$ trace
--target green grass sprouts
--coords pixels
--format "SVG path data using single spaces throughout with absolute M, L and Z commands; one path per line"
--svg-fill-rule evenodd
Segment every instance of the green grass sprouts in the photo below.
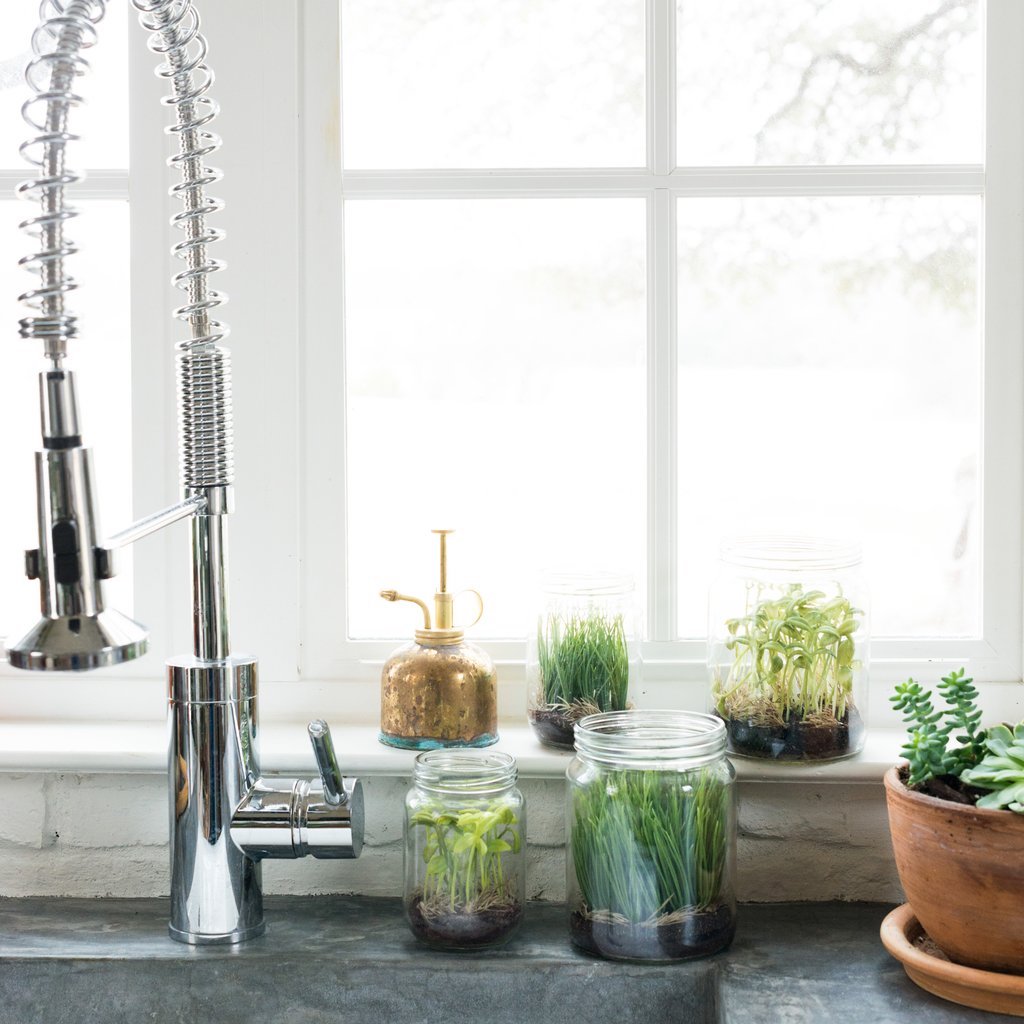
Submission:
M 843 595 L 829 597 L 819 590 L 805 591 L 800 584 L 790 584 L 782 597 L 760 600 L 746 616 L 726 621 L 729 636 L 725 645 L 734 657 L 725 678 L 715 678 L 715 697 L 718 713 L 725 719 L 750 719 L 758 724 L 779 726 L 794 717 L 824 725 L 843 720 L 852 702 L 854 671 L 857 667 L 854 636 L 860 626 L 859 613 Z
M 573 793 L 572 855 L 579 888 L 588 916 L 623 923 L 654 925 L 719 903 L 728 850 L 729 808 L 728 788 L 712 770 L 696 769 L 683 780 L 675 773 L 633 770 L 612 772 Z
M 519 823 L 512 807 L 502 800 L 495 800 L 480 806 L 453 809 L 439 806 L 421 808 L 411 818 L 412 825 L 425 831 L 422 856 L 426 866 L 421 908 L 425 915 L 453 913 L 471 914 L 515 902 L 516 880 L 506 874 L 502 853 L 519 851 L 521 842 Z
M 564 617 L 553 614 L 538 624 L 538 654 L 540 683 L 546 707 L 561 710 L 574 719 L 590 713 L 624 710 L 627 705 L 629 674 L 629 657 L 624 623 L 622 615 L 607 616 L 598 611 Z

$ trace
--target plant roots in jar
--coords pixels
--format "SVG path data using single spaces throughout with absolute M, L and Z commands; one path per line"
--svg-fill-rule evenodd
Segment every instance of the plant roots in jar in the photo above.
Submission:
M 792 714 L 781 722 L 767 723 L 752 717 L 724 719 L 729 739 L 728 747 L 731 753 L 754 758 L 796 761 L 805 760 L 826 760 L 846 757 L 856 752 L 861 744 L 864 728 L 863 719 L 852 703 L 841 718 L 821 714 L 803 717 Z
M 564 707 L 554 706 L 546 706 L 529 710 L 529 719 L 535 733 L 544 745 L 569 750 L 574 749 L 574 723 L 582 716 L 573 713 Z
M 523 914 L 522 904 L 514 898 L 495 902 L 480 901 L 476 905 L 451 907 L 447 900 L 424 900 L 422 894 L 416 894 L 410 902 L 407 913 L 412 932 L 420 940 L 434 947 L 452 950 L 471 950 L 497 946 L 508 940 L 520 924 Z
M 707 956 L 725 949 L 732 941 L 735 931 L 735 920 L 732 908 L 723 903 L 712 907 L 680 911 L 660 916 L 652 921 L 637 923 L 619 915 L 603 912 L 589 913 L 584 910 L 573 910 L 570 923 L 572 943 L 584 952 L 607 959 L 646 962 L 664 962 Z

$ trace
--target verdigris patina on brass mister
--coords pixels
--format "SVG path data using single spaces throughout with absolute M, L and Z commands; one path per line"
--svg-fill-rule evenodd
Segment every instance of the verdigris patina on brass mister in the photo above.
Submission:
M 423 615 L 424 627 L 416 630 L 414 640 L 395 651 L 383 667 L 381 686 L 381 743 L 416 750 L 444 747 L 487 746 L 497 741 L 497 708 L 496 675 L 492 661 L 482 649 L 465 639 L 465 627 L 454 626 L 454 596 L 447 588 L 447 537 L 452 530 L 433 530 L 440 537 L 440 585 L 434 596 L 433 626 L 426 602 L 391 590 L 380 591 L 387 601 L 409 601 L 419 606 Z M 483 612 L 483 599 L 476 590 L 468 590 L 478 599 L 478 614 L 469 627 L 478 622 Z

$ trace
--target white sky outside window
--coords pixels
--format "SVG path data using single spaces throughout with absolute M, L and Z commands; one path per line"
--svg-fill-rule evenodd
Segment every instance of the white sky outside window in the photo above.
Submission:
M 982 161 L 982 38 L 978 0 L 719 0 L 691 3 L 679 1 L 678 8 L 677 100 L 678 160 L 681 165 L 970 163 Z
M 396 168 L 636 166 L 644 160 L 644 0 L 395 0 L 345 0 L 342 4 L 344 58 L 342 62 L 346 167 L 353 168 Z
M 456 527 L 449 549 L 452 589 L 472 587 L 484 594 L 486 612 L 478 632 L 510 637 L 524 636 L 536 601 L 540 571 L 552 565 L 588 566 L 599 551 L 603 564 L 633 572 L 643 583 L 645 502 L 645 327 L 644 204 L 642 200 L 539 199 L 535 200 L 397 201 L 351 202 L 347 208 L 347 335 L 350 630 L 357 636 L 401 635 L 416 626 L 416 610 L 387 604 L 376 595 L 384 587 L 428 597 L 436 588 L 436 527 Z
M 980 628 L 981 351 L 977 299 L 979 200 L 974 197 L 908 197 L 679 200 L 679 336 L 680 580 L 709 580 L 716 570 L 717 539 L 732 533 L 806 531 L 862 539 L 872 596 L 873 631 L 894 636 L 974 636 Z M 698 587 L 680 587 L 680 635 L 702 636 L 706 625 L 706 604 Z

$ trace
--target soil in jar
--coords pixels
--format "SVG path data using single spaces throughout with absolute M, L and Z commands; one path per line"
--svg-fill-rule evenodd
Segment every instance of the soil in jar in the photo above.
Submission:
M 706 908 L 680 911 L 665 915 L 652 922 L 633 923 L 620 915 L 603 912 L 590 913 L 583 909 L 573 910 L 570 920 L 570 931 L 573 944 L 586 953 L 608 959 L 647 962 L 666 962 L 708 956 L 729 947 L 735 932 L 735 915 L 731 905 L 720 904 Z
M 508 903 L 491 905 L 483 908 L 461 907 L 454 909 L 443 903 L 425 902 L 421 895 L 416 895 L 409 904 L 407 914 L 412 932 L 420 940 L 434 947 L 452 950 L 469 950 L 487 948 L 502 944 L 510 938 L 520 924 L 523 914 L 522 904 L 516 899 Z
M 728 749 L 732 753 L 755 758 L 796 761 L 801 760 L 828 760 L 850 755 L 860 747 L 864 729 L 863 719 L 857 709 L 851 705 L 841 719 L 826 715 L 802 717 L 791 715 L 780 724 L 760 722 L 749 718 L 724 718 L 729 740 Z
M 544 745 L 569 750 L 574 749 L 574 727 L 576 719 L 562 709 L 555 707 L 546 707 L 530 710 L 529 719 L 535 733 Z
M 543 744 L 561 749 L 571 750 L 575 748 L 574 725 L 585 717 L 608 710 L 624 710 L 617 707 L 603 708 L 595 701 L 582 699 L 569 704 L 540 704 L 528 710 L 528 718 L 536 734 Z M 626 702 L 625 709 L 633 708 L 632 702 Z

